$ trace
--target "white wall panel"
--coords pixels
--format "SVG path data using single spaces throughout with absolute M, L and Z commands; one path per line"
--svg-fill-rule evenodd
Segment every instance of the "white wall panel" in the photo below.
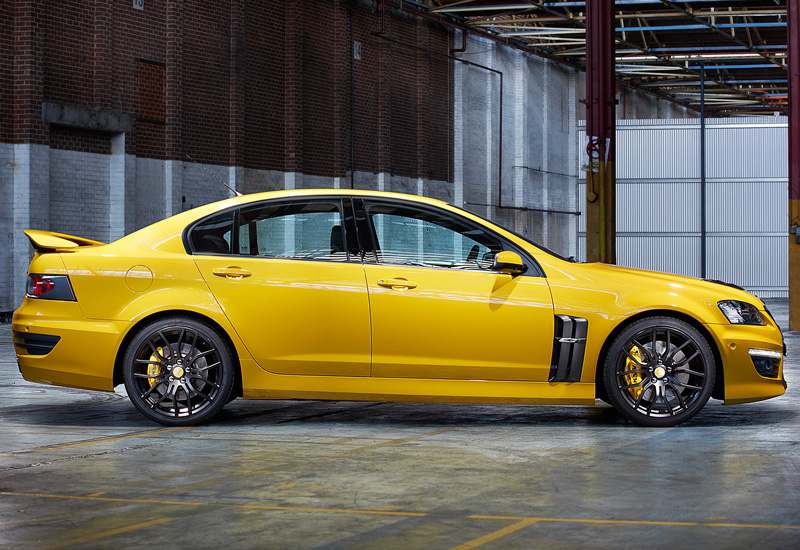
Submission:
M 670 233 L 700 230 L 700 190 L 698 184 L 691 182 L 617 182 L 617 232 Z
M 788 291 L 788 277 L 787 236 L 782 234 L 778 236 L 710 236 L 707 242 L 708 251 L 707 278 L 717 279 L 736 284 L 755 292 L 760 296 L 785 296 Z
M 617 240 L 617 264 L 626 266 L 696 277 L 700 276 L 700 257 L 696 241 L 697 237 L 686 235 L 680 236 L 672 235 L 668 236 L 618 235 Z
M 786 245 L 788 223 L 787 202 L 787 129 L 785 118 L 749 117 L 745 118 L 708 120 L 706 139 L 706 217 L 707 277 L 737 284 L 764 297 L 788 296 L 788 263 Z M 626 266 L 699 277 L 701 273 L 700 159 L 699 155 L 700 125 L 697 119 L 617 121 L 617 264 Z M 579 222 L 578 259 L 585 259 L 586 222 L 584 213 Z M 585 211 L 585 172 L 578 184 L 580 210 Z M 583 146 L 585 127 L 582 120 L 579 124 L 579 147 Z

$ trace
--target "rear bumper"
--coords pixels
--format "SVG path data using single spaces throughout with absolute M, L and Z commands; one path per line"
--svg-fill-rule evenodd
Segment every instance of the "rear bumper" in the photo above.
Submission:
M 12 329 L 17 360 L 21 374 L 28 381 L 46 384 L 96 390 L 113 391 L 113 376 L 117 350 L 128 322 L 86 320 L 76 302 L 25 299 L 12 318 Z

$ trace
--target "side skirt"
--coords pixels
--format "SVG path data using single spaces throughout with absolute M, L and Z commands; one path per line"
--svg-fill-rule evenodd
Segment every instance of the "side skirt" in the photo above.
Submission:
M 244 399 L 309 399 L 332 400 L 501 404 L 536 404 L 593 405 L 595 401 L 595 383 L 564 383 L 521 381 L 505 381 L 356 377 L 285 375 L 268 373 L 251 361 L 242 361 Z

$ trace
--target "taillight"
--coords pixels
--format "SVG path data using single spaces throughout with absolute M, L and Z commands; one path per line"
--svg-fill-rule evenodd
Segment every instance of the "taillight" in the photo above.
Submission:
M 26 292 L 26 296 L 30 298 L 58 300 L 70 300 L 74 302 L 75 298 L 68 276 L 63 275 L 29 274 L 27 282 Z
M 52 290 L 55 286 L 53 279 L 42 275 L 32 275 L 29 279 L 29 283 L 28 294 L 31 296 L 40 297 Z

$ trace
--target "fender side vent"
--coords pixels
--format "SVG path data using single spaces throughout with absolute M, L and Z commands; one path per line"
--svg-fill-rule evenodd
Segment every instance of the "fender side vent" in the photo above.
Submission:
M 551 382 L 576 382 L 580 381 L 582 371 L 588 326 L 588 321 L 583 318 L 579 318 L 562 315 L 555 315 L 555 338 L 549 380 Z

